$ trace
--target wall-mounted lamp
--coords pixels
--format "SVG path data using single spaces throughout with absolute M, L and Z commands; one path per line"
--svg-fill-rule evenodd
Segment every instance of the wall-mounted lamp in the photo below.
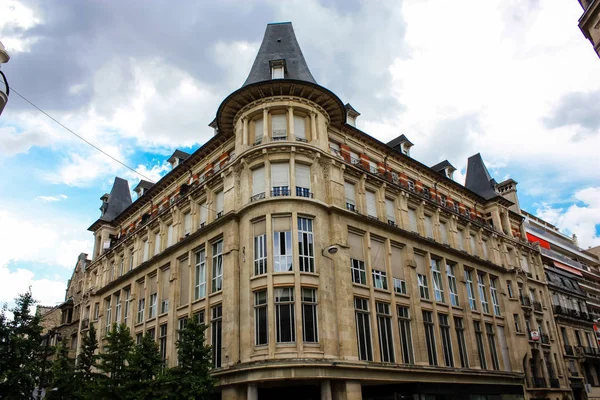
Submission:
M 337 245 L 332 245 L 322 250 L 322 255 L 325 256 L 325 253 L 332 255 L 336 254 L 339 250 L 339 246 Z

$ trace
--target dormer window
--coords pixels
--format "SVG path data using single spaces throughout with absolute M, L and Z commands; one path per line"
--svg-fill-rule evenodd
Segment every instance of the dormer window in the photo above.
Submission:
M 285 60 L 274 60 L 270 62 L 272 79 L 284 79 L 285 77 Z

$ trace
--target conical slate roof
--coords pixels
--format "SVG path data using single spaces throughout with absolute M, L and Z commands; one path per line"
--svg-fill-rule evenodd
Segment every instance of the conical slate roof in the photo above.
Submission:
M 258 82 L 271 80 L 271 62 L 282 60 L 285 62 L 285 79 L 290 79 L 306 81 L 317 84 L 308 67 L 296 38 L 291 21 L 290 22 L 272 23 L 268 24 L 259 50 L 248 77 L 242 87 Z
M 490 175 L 479 152 L 468 159 L 465 187 L 481 196 L 487 200 L 488 200 L 499 195 L 498 194 L 495 189 L 495 181 Z
M 106 202 L 101 208 L 102 214 L 100 220 L 109 222 L 116 218 L 120 214 L 129 206 L 132 204 L 132 201 L 127 180 L 117 177 L 116 176 L 113 186 Z

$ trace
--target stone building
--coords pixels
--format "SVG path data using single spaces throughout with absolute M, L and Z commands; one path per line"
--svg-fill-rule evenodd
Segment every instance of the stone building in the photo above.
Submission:
M 148 333 L 155 337 L 166 364 L 176 365 L 176 333 L 186 317 L 193 316 L 207 325 L 207 339 L 213 347 L 214 373 L 221 399 L 264 399 L 285 397 L 291 399 L 568 399 L 571 391 L 556 331 L 540 251 L 527 240 L 522 214 L 511 210 L 515 203 L 500 195 L 479 154 L 469 159 L 466 186 L 452 180 L 453 167 L 445 160 L 431 168 L 410 157 L 411 142 L 403 134 L 386 145 L 355 127 L 359 112 L 316 82 L 305 61 L 290 23 L 268 24 L 260 49 L 245 83 L 222 102 L 212 124 L 216 134 L 193 154 L 177 151 L 169 160 L 173 169 L 155 184 L 143 181 L 136 187 L 137 199 L 132 202 L 127 181 L 117 178 L 111 192 L 102 196 L 101 217 L 89 227 L 95 237 L 94 253 L 83 278 L 82 320 L 94 323 L 102 337 L 115 321 L 127 324 L 137 339 Z
M 583 34 L 592 44 L 597 55 L 600 56 L 600 2 L 597 0 L 578 0 L 584 11 L 579 20 L 579 26 Z

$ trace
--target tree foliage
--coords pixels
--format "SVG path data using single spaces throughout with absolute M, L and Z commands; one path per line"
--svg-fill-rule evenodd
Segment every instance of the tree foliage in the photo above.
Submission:
M 94 324 L 90 324 L 87 334 L 83 336 L 80 352 L 78 356 L 75 371 L 75 378 L 78 382 L 78 386 L 77 390 L 79 399 L 93 399 L 99 374 L 94 370 L 97 366 L 98 355 L 95 354 L 98 348 L 98 343 Z
M 29 399 L 33 391 L 36 387 L 42 359 L 42 327 L 40 323 L 40 316 L 30 312 L 35 303 L 30 290 L 24 294 L 20 294 L 15 300 L 15 306 L 11 310 L 12 320 L 6 314 L 8 309 L 5 304 L 0 312 L 0 392 L 5 400 Z
M 150 335 L 145 335 L 137 346 L 133 350 L 130 356 L 127 372 L 127 386 L 126 391 L 130 400 L 145 400 L 165 398 L 166 395 L 163 377 L 163 363 L 159 351 L 158 345 Z
M 74 378 L 75 369 L 73 360 L 68 358 L 68 350 L 62 341 L 61 343 L 56 349 L 56 357 L 50 369 L 50 384 L 47 390 L 46 399 L 51 400 L 72 400 L 79 399 L 78 387 L 79 383 Z
M 127 372 L 128 364 L 134 344 L 129 328 L 123 324 L 119 325 L 113 324 L 112 329 L 108 332 L 103 350 L 99 357 L 98 369 L 105 374 L 98 381 L 97 387 L 100 398 L 113 399 L 120 399 L 125 398 L 123 390 L 127 383 L 128 374 Z

